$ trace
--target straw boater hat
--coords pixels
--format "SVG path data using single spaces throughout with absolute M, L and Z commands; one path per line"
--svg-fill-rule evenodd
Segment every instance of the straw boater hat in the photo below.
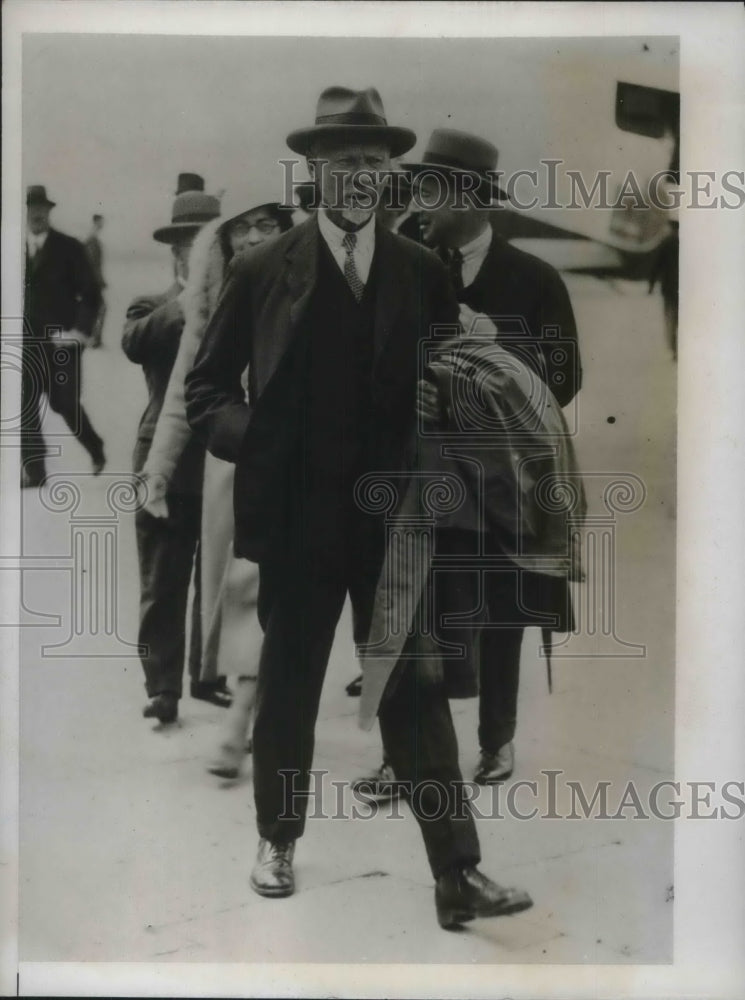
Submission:
M 29 185 L 27 191 L 26 206 L 43 205 L 49 208 L 55 207 L 56 203 L 50 200 L 47 196 L 45 186 L 41 185 Z
M 173 203 L 171 224 L 159 228 L 152 235 L 156 241 L 168 244 L 173 244 L 189 236 L 194 236 L 204 224 L 220 215 L 220 202 L 218 198 L 204 193 L 204 180 L 199 175 L 184 173 L 178 176 L 177 192 Z
M 314 140 L 323 137 L 331 138 L 345 136 L 384 142 L 389 146 L 391 156 L 399 156 L 411 149 L 416 143 L 416 134 L 408 128 L 388 125 L 380 95 L 374 87 L 358 91 L 339 86 L 332 86 L 323 91 L 318 100 L 315 125 L 293 131 L 287 138 L 287 144 L 292 151 L 306 156 Z
M 404 168 L 416 177 L 423 172 L 434 173 L 447 177 L 454 177 L 467 174 L 476 176 L 481 181 L 475 190 L 492 200 L 505 200 L 509 197 L 498 185 L 490 173 L 496 170 L 498 159 L 498 149 L 488 141 L 472 134 L 450 129 L 435 129 L 431 135 L 420 163 L 403 163 Z

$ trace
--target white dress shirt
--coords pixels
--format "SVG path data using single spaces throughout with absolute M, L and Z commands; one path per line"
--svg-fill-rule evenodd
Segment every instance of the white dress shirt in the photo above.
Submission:
M 361 229 L 354 231 L 357 238 L 353 254 L 355 266 L 361 281 L 365 284 L 368 279 L 375 247 L 375 219 L 372 215 L 370 219 Z M 318 215 L 318 223 L 321 234 L 343 274 L 348 250 L 341 244 L 347 232 L 336 225 L 329 219 L 324 210 L 319 210 Z
M 464 289 L 468 287 L 475 279 L 486 257 L 492 241 L 493 232 L 491 227 L 488 223 L 484 230 L 471 242 L 459 248 L 462 256 L 462 277 Z
M 33 259 L 45 243 L 47 236 L 47 231 L 37 234 L 27 233 L 27 248 L 30 259 Z

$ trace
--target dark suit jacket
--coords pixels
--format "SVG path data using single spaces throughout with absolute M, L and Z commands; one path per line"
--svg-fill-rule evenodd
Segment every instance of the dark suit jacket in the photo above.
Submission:
M 494 233 L 487 255 L 473 283 L 460 294 L 459 298 L 474 309 L 495 318 L 499 329 L 498 338 L 505 348 L 521 355 L 544 379 L 561 406 L 566 406 L 581 388 L 582 372 L 574 315 L 565 285 L 557 271 L 549 264 L 513 246 Z M 544 327 L 557 328 L 557 336 L 547 336 Z
M 282 519 L 281 498 L 294 440 L 293 413 L 297 384 L 291 374 L 292 345 L 308 330 L 305 319 L 316 281 L 321 237 L 315 217 L 273 241 L 235 259 L 216 310 L 208 326 L 193 368 L 186 381 L 187 417 L 215 456 L 236 463 L 235 489 L 236 553 L 258 561 L 264 557 Z M 458 307 L 441 261 L 431 252 L 378 226 L 375 251 L 376 289 L 372 399 L 382 421 L 392 431 L 379 455 L 382 469 L 399 469 L 414 416 L 415 387 L 418 375 L 418 342 L 429 335 L 432 324 L 457 324 Z M 249 406 L 245 400 L 240 374 L 249 366 Z
M 122 339 L 122 347 L 129 360 L 142 366 L 149 395 L 148 403 L 140 421 L 134 461 L 135 471 L 140 471 L 145 462 L 155 430 L 184 327 L 184 315 L 177 297 L 183 289 L 175 282 L 164 294 L 136 298 L 128 308 Z M 183 451 L 170 485 L 172 492 L 201 492 L 204 448 L 193 439 Z
M 50 228 L 43 246 L 32 261 L 26 254 L 24 301 L 24 315 L 34 338 L 45 339 L 49 327 L 65 330 L 77 329 L 87 335 L 91 333 L 101 300 L 99 287 L 83 246 L 78 240 Z

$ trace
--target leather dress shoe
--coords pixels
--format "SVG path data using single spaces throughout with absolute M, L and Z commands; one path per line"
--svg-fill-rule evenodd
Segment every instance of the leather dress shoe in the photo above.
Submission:
M 370 802 L 381 802 L 401 797 L 404 785 L 396 780 L 392 767 L 384 761 L 381 766 L 369 775 L 358 778 L 352 783 L 352 790 L 361 798 Z
M 474 781 L 480 785 L 487 785 L 497 783 L 507 779 L 512 775 L 514 768 L 514 745 L 511 741 L 501 746 L 495 754 L 482 750 L 479 765 L 474 776 Z
M 176 721 L 178 714 L 178 697 L 174 694 L 169 692 L 165 692 L 154 696 L 144 708 L 142 713 L 145 718 L 156 718 L 162 723 L 171 723 Z
M 263 838 L 259 842 L 257 858 L 250 877 L 251 888 L 259 895 L 276 898 L 292 895 L 295 888 L 295 883 L 292 865 L 294 855 L 295 841 L 284 843 L 273 842 Z
M 222 778 L 229 779 L 237 779 L 245 750 L 237 748 L 232 744 L 225 743 L 220 746 L 218 755 L 214 761 L 209 764 L 207 768 L 208 772 Z
M 348 696 L 353 697 L 357 697 L 361 696 L 362 686 L 362 674 L 346 685 L 345 690 Z
M 102 472 L 106 465 L 106 457 L 102 450 L 92 458 L 93 475 L 98 476 Z
M 190 693 L 192 698 L 208 702 L 222 708 L 229 708 L 232 703 L 232 693 L 227 686 L 226 678 L 222 677 L 214 681 L 191 681 L 190 688 Z
M 486 877 L 474 867 L 450 869 L 437 879 L 435 890 L 435 899 L 438 922 L 444 929 L 451 929 L 476 918 L 504 916 L 524 911 L 533 905 L 532 900 L 526 892 L 513 888 L 504 888 Z

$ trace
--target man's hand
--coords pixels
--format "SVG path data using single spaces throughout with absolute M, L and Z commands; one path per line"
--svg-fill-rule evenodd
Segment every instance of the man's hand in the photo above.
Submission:
M 143 509 L 152 516 L 161 519 L 168 518 L 169 512 L 166 497 L 168 482 L 167 477 L 160 473 L 150 473 L 144 472 L 143 477 L 145 481 L 146 497 Z
M 460 308 L 459 319 L 464 331 L 466 335 L 482 337 L 492 341 L 496 339 L 497 335 L 497 328 L 492 320 L 485 314 L 476 312 L 466 304 L 461 304 Z
M 418 382 L 416 407 L 417 415 L 422 419 L 428 422 L 437 422 L 440 418 L 442 414 L 438 389 L 433 383 L 422 379 Z

